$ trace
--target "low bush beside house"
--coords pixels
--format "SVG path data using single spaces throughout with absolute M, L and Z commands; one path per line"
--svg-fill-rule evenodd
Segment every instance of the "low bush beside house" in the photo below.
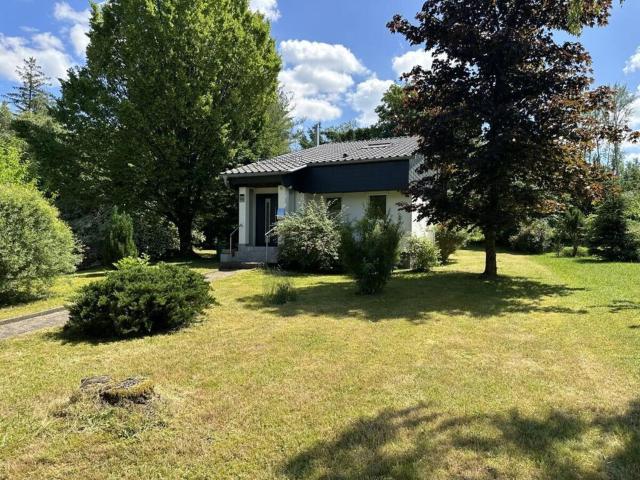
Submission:
M 150 266 L 143 261 L 127 260 L 118 264 L 118 269 L 108 273 L 105 280 L 88 285 L 81 290 L 70 307 L 70 318 L 64 329 L 69 334 L 99 338 L 118 338 L 138 336 L 170 331 L 190 325 L 213 301 L 209 288 L 203 276 L 185 267 L 162 264 Z
M 436 225 L 435 236 L 436 245 L 438 246 L 440 259 L 443 264 L 448 263 L 450 256 L 465 245 L 469 237 L 469 234 L 467 230 L 445 225 Z
M 389 280 L 393 271 L 399 260 L 399 247 L 402 236 L 400 223 L 392 221 L 388 215 L 381 217 L 374 209 L 369 208 L 362 219 L 354 223 L 344 225 L 342 233 L 342 249 L 345 268 L 356 280 L 359 292 L 363 294 L 375 294 L 381 292 Z
M 330 211 L 330 206 L 321 199 L 314 199 L 306 204 L 301 211 L 288 215 L 279 221 L 275 232 L 282 240 L 279 250 L 279 262 L 282 268 L 293 271 L 308 272 L 331 272 L 340 266 L 339 258 L 340 244 L 340 224 L 338 216 Z
M 412 270 L 420 272 L 428 272 L 434 267 L 440 264 L 440 253 L 438 247 L 431 239 L 424 237 L 411 236 L 407 241 L 405 249 L 405 253 L 408 258 L 409 266 Z
M 76 254 L 76 246 L 71 230 L 59 217 L 58 211 L 31 185 L 23 185 L 0 184 L 0 303 L 8 303 L 20 297 L 43 293 L 58 275 L 73 272 L 80 257 Z

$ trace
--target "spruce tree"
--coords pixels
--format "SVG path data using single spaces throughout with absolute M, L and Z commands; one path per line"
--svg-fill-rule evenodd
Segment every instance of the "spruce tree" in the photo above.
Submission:
M 51 96 L 46 90 L 46 87 L 50 85 L 50 80 L 44 73 L 41 66 L 37 62 L 35 58 L 31 57 L 24 60 L 24 64 L 16 69 L 21 82 L 20 86 L 15 87 L 13 92 L 6 95 L 6 98 L 13 104 L 17 111 L 22 112 L 37 113 L 45 111 L 50 104 Z
M 111 266 L 123 258 L 132 257 L 137 257 L 138 253 L 133 236 L 133 222 L 131 218 L 128 214 L 119 212 L 116 206 L 114 207 L 105 233 L 102 263 L 106 266 Z

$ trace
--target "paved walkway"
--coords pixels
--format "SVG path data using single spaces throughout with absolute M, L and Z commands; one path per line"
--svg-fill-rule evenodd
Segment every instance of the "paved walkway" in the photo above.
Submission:
M 6 339 L 46 328 L 59 327 L 63 326 L 66 322 L 69 314 L 67 310 L 60 308 L 40 314 L 30 315 L 7 320 L 0 321 L 0 340 Z M 239 271 L 216 271 L 205 275 L 206 282 L 211 282 L 235 275 Z
M 0 340 L 16 336 L 45 328 L 60 327 L 65 324 L 68 318 L 68 313 L 65 309 L 55 310 L 37 316 L 21 317 L 14 319 L 0 322 Z

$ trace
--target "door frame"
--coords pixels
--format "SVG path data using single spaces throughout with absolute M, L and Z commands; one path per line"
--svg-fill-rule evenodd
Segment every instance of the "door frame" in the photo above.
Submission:
M 275 225 L 278 205 L 278 193 L 256 193 L 255 198 L 255 216 L 253 220 L 255 232 L 255 246 L 262 247 L 277 247 L 277 236 L 272 236 L 268 244 L 265 240 L 265 233 L 272 229 L 274 225 Z M 259 207 L 259 199 L 264 199 L 263 207 L 261 212 Z M 264 232 L 260 231 L 260 223 L 264 223 Z

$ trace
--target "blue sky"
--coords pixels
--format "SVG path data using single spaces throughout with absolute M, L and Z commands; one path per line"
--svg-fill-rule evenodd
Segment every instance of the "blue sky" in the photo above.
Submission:
M 353 119 L 364 126 L 376 120 L 374 110 L 386 88 L 415 63 L 429 65 L 430 55 L 409 46 L 401 36 L 390 34 L 384 25 L 396 12 L 413 18 L 423 0 L 251 0 L 252 8 L 260 10 L 271 19 L 273 33 L 284 61 L 281 81 L 293 99 L 296 116 L 309 122 L 322 121 L 325 126 Z M 15 83 L 15 65 L 28 55 L 35 56 L 52 78 L 64 76 L 68 67 L 83 63 L 88 12 L 88 0 L 2 0 L 0 10 L 0 92 L 6 92 Z M 628 0 L 622 6 L 616 5 L 609 27 L 585 31 L 580 39 L 591 53 L 594 61 L 594 73 L 597 84 L 624 83 L 633 91 L 640 92 L 640 2 Z M 634 121 L 636 128 L 640 128 L 640 100 Z M 640 157 L 640 147 L 629 147 L 629 152 Z

